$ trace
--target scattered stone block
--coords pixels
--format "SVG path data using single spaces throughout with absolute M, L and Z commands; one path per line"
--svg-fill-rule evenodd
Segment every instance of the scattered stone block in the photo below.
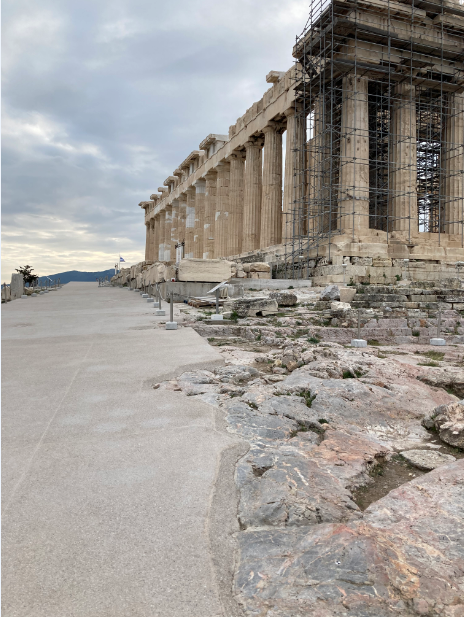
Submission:
M 420 450 L 410 450 L 401 452 L 401 456 L 411 464 L 419 469 L 423 471 L 430 471 L 442 465 L 454 462 L 456 458 L 450 455 L 441 453 L 436 451 Z
M 230 279 L 232 275 L 232 262 L 219 259 L 198 259 L 190 258 L 188 259 L 182 259 L 179 264 L 178 271 L 178 277 L 179 281 L 199 282 L 208 282 L 215 283 L 224 281 Z
M 274 299 L 277 301 L 278 306 L 292 306 L 296 305 L 298 300 L 296 294 L 289 291 L 278 291 L 269 293 L 269 298 Z
M 321 293 L 320 298 L 321 301 L 325 301 L 329 302 L 333 301 L 340 300 L 340 291 L 338 285 L 331 284 L 326 287 Z
M 339 290 L 340 298 L 340 302 L 345 303 L 350 303 L 353 299 L 356 294 L 356 290 L 357 291 L 355 287 L 340 287 Z
M 256 298 L 241 298 L 225 302 L 224 309 L 226 311 L 236 312 L 239 317 L 243 317 L 264 316 L 274 314 L 278 312 L 278 305 L 276 300 L 269 298 L 260 297 Z
M 27 294 L 23 294 L 22 296 L 21 294 L 21 299 L 27 299 L 28 297 L 28 295 Z

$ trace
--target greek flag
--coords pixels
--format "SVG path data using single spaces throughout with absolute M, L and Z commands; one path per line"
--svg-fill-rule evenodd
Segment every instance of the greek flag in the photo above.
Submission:
M 120 256 L 119 261 L 121 262 L 125 262 L 125 259 L 124 258 Z

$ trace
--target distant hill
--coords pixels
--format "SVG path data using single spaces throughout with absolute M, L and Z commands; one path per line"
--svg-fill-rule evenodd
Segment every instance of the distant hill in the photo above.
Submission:
M 52 280 L 60 279 L 61 284 L 65 284 L 69 282 L 95 282 L 97 278 L 103 278 L 107 275 L 110 279 L 114 274 L 115 270 L 112 268 L 108 270 L 97 272 L 92 272 L 70 271 L 47 275 Z M 44 276 L 39 277 L 39 284 L 45 284 L 48 279 Z

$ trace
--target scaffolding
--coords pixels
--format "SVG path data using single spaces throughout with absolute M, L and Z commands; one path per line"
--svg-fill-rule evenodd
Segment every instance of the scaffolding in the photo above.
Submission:
M 402 242 L 408 246 L 424 241 L 440 245 L 446 241 L 462 248 L 463 242 L 464 62 L 464 0 L 313 0 L 308 21 L 294 48 L 295 66 L 295 133 L 293 201 L 284 211 L 283 229 L 286 252 L 281 274 L 287 278 L 306 278 L 317 263 L 330 263 L 333 244 L 340 235 L 362 243 L 375 236 L 378 243 Z

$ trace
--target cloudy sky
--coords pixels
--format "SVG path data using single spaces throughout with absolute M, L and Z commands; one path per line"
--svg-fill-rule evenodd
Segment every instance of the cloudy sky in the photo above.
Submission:
M 287 70 L 292 64 L 291 50 L 297 33 L 302 31 L 308 12 L 309 0 L 205 0 L 168 2 L 157 0 L 8 0 L 3 3 L 3 77 L 2 240 L 2 280 L 8 280 L 14 268 L 29 262 L 40 275 L 75 269 L 95 271 L 110 268 L 120 252 L 130 264 L 143 259 L 145 232 L 142 210 L 138 207 L 209 133 L 228 133 L 228 128 L 266 91 L 265 75 L 271 70 Z

